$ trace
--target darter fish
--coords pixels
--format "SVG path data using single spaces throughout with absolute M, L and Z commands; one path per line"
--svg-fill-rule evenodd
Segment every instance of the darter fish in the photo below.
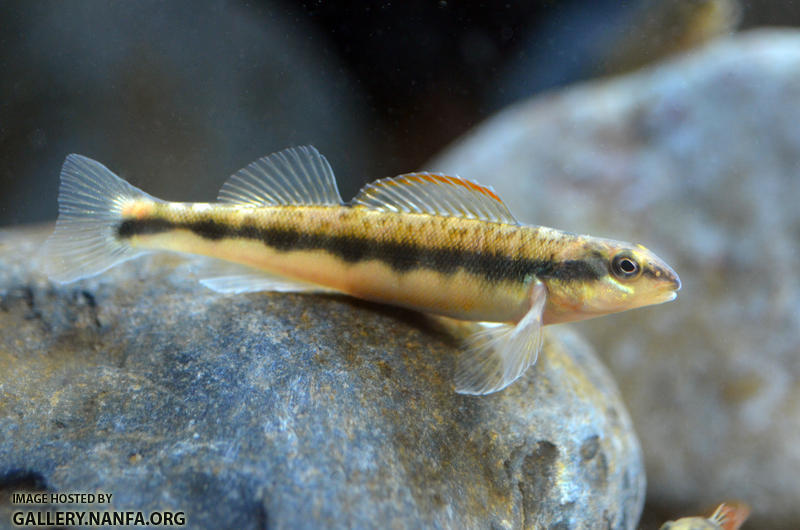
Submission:
M 124 181 L 100 163 L 77 154 L 68 155 L 62 169 L 58 218 L 54 232 L 45 245 L 48 275 L 57 282 L 69 282 L 95 275 L 121 262 L 152 251 L 165 250 L 204 255 L 226 260 L 208 270 L 201 283 L 222 294 L 262 291 L 336 292 L 462 320 L 493 323 L 469 338 L 455 368 L 455 387 L 462 394 L 487 394 L 505 388 L 535 362 L 541 346 L 543 325 L 579 320 L 673 300 L 681 286 L 678 276 L 667 264 L 643 246 L 520 224 L 491 188 L 462 178 L 436 173 L 412 173 L 379 180 L 365 186 L 349 204 L 341 200 L 330 164 L 314 147 L 306 146 L 287 149 L 263 158 L 236 172 L 222 187 L 216 203 L 183 203 L 158 200 Z

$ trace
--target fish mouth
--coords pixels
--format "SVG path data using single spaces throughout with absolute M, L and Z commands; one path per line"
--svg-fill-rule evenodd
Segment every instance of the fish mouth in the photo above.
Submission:
M 664 291 L 668 291 L 671 297 L 665 301 L 669 301 L 674 300 L 677 295 L 677 292 L 681 290 L 682 286 L 681 280 L 675 271 L 665 263 L 661 262 L 650 262 L 649 264 L 654 276 L 662 283 Z
M 676 299 L 680 290 L 682 286 L 680 279 L 677 275 L 673 272 L 670 278 L 670 282 L 667 287 L 667 290 L 664 302 L 672 301 Z
M 662 266 L 660 270 L 661 282 L 662 280 L 659 297 L 660 301 L 656 303 L 663 303 L 672 301 L 676 299 L 678 294 L 682 287 L 681 281 L 677 274 L 670 268 L 666 266 Z
M 664 263 L 661 263 L 659 269 L 660 267 L 661 272 L 665 278 L 664 279 L 669 281 L 671 290 L 677 293 L 682 287 L 681 281 L 679 277 L 675 271 L 670 267 Z

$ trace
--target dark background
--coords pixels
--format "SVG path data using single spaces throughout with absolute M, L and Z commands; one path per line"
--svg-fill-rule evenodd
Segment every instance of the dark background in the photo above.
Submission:
M 203 1 L 163 2 L 149 1 L 0 2 L 0 225 L 55 219 L 59 167 L 68 153 L 79 153 L 96 159 L 149 193 L 170 200 L 212 200 L 227 176 L 258 157 L 291 145 L 312 143 L 328 157 L 338 176 L 343 197 L 349 199 L 363 182 L 417 169 L 430 157 L 493 112 L 523 97 L 595 75 L 604 70 L 603 58 L 617 35 L 637 31 L 630 18 L 641 2 L 612 0 L 576 1 L 484 2 L 425 1 L 379 2 Z M 767 0 L 744 4 L 741 26 L 793 23 L 800 7 Z

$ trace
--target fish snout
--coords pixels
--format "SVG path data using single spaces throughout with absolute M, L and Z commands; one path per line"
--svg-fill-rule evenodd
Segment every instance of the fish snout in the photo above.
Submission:
M 663 285 L 671 291 L 676 293 L 681 289 L 682 285 L 681 281 L 677 273 L 669 266 L 665 262 L 650 261 L 647 268 L 651 271 L 651 275 L 662 282 L 664 282 Z
M 671 283 L 672 289 L 676 292 L 680 290 L 682 286 L 681 280 L 675 271 L 668 267 L 666 267 L 665 276 Z

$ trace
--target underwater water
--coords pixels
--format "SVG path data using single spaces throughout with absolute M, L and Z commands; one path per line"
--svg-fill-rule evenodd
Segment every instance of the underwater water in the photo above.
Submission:
M 188 523 L 211 527 L 236 510 L 241 526 L 365 525 L 382 519 L 402 526 L 581 526 L 603 517 L 615 528 L 656 528 L 669 519 L 710 512 L 721 502 L 742 501 L 752 510 L 745 528 L 792 528 L 799 524 L 800 421 L 800 315 L 799 137 L 796 104 L 800 75 L 800 6 L 788 1 L 701 0 L 495 3 L 431 2 L 205 1 L 195 2 L 7 2 L 0 6 L 0 254 L 0 366 L 13 367 L 0 373 L 0 429 L 13 434 L 0 443 L 0 512 L 6 524 L 17 506 L 8 500 L 12 491 L 109 491 L 116 495 L 115 509 L 186 509 Z M 492 187 L 521 221 L 597 236 L 640 242 L 671 264 L 684 284 L 675 302 L 570 326 L 582 339 L 557 330 L 528 376 L 499 397 L 451 397 L 448 355 L 459 347 L 417 313 L 325 297 L 227 297 L 201 290 L 191 273 L 167 256 L 142 258 L 93 279 L 61 287 L 49 284 L 36 253 L 49 229 L 28 226 L 56 219 L 59 171 L 68 153 L 85 154 L 155 197 L 173 201 L 212 201 L 229 175 L 262 156 L 292 146 L 313 144 L 330 162 L 345 201 L 369 181 L 422 169 L 457 174 Z M 91 465 L 75 468 L 64 463 L 85 452 Z

